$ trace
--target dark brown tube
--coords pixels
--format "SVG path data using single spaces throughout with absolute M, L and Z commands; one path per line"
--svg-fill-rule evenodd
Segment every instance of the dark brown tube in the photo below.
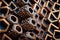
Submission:
M 7 16 L 7 20 L 8 20 L 12 23 L 18 23 L 18 18 L 14 15 L 10 14 Z
M 22 34 L 23 33 L 22 28 L 20 25 L 16 24 L 14 26 L 13 24 L 12 30 L 17 33 L 20 34 Z
M 35 28 L 35 26 L 31 25 L 32 24 L 25 22 L 27 23 L 22 24 L 21 27 L 26 30 L 34 30 Z
M 21 17 L 23 18 L 21 19 L 26 19 L 30 17 L 32 17 L 33 11 L 33 9 L 27 5 L 21 8 L 20 9 L 19 13 L 16 14 L 19 15 Z
M 35 39 L 35 34 L 32 32 L 26 32 L 26 35 L 28 38 Z

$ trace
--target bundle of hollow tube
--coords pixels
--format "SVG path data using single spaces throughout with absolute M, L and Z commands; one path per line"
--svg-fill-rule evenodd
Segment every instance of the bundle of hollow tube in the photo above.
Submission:
M 60 40 L 60 0 L 0 0 L 0 40 Z

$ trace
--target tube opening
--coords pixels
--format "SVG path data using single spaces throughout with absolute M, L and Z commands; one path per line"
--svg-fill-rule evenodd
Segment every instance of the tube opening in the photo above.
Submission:
M 30 7 L 29 10 L 32 14 L 33 12 L 33 11 Z
M 16 22 L 16 17 L 12 16 L 11 15 L 11 19 L 15 22 Z
M 20 33 L 21 29 L 19 26 L 18 26 L 16 26 L 17 31 L 19 31 Z

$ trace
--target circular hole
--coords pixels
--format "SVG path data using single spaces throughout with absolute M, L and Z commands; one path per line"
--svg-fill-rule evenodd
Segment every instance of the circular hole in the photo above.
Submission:
M 30 8 L 29 9 L 29 10 L 32 14 L 33 10 Z
M 16 28 L 20 33 L 21 29 L 19 26 L 16 26 Z
M 27 0 L 23 0 L 26 2 L 27 2 Z
M 37 5 L 36 7 L 37 11 L 39 8 Z
M 11 16 L 11 18 L 15 23 L 16 19 L 14 16 Z
M 40 27 L 40 24 L 37 24 L 38 27 Z
M 32 20 L 32 23 L 35 24 L 35 22 L 36 21 Z
M 29 1 L 31 4 L 35 4 L 35 1 L 33 0 L 29 0 Z
M 43 15 L 42 17 L 40 13 L 39 18 L 39 20 L 42 20 L 43 19 Z
M 39 32 L 39 31 L 35 29 L 34 32 L 36 34 L 40 33 Z
M 36 13 L 35 18 L 38 18 L 38 15 Z
M 40 32 L 43 33 L 43 31 Z
M 30 33 L 31 36 L 34 36 L 33 33 Z

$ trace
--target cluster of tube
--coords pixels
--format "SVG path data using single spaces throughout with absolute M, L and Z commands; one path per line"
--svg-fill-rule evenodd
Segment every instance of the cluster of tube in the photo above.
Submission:
M 60 0 L 0 0 L 0 40 L 60 40 Z

